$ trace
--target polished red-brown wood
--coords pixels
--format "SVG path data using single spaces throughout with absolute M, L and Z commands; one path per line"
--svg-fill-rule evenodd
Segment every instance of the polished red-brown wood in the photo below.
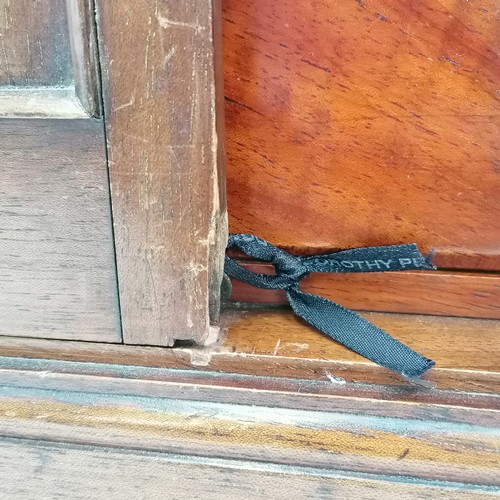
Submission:
M 352 309 L 391 312 L 426 313 L 436 315 L 500 319 L 500 280 L 497 274 L 438 271 L 422 271 L 416 272 L 366 273 L 335 274 L 313 273 L 301 281 L 300 286 L 303 291 L 319 295 Z M 284 290 L 268 290 L 256 288 L 233 278 L 230 301 L 266 304 L 288 304 Z M 271 264 L 240 260 L 242 266 L 256 273 L 272 273 L 274 269 Z
M 424 251 L 435 249 L 435 263 L 442 268 L 500 270 L 500 196 L 498 76 L 499 72 L 497 3 L 493 0 L 470 2 L 426 0 L 419 2 L 391 2 L 386 0 L 312 1 L 223 0 L 228 171 L 228 198 L 231 232 L 252 232 L 278 245 L 302 253 L 370 245 L 417 242 Z

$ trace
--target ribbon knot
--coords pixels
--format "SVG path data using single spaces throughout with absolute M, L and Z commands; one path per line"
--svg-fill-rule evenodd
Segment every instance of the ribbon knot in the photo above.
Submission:
M 285 290 L 297 287 L 298 282 L 310 272 L 303 263 L 301 257 L 294 256 L 278 248 L 271 245 L 267 242 L 251 235 L 229 235 L 228 248 L 235 245 L 249 255 L 271 263 L 275 267 L 276 274 L 272 275 L 254 273 L 244 268 L 228 257 L 226 257 L 225 264 L 225 270 L 228 275 L 239 279 L 260 288 L 271 289 L 281 289 Z
M 267 283 L 271 289 L 288 289 L 297 287 L 298 282 L 309 273 L 307 266 L 303 265 L 301 259 L 291 255 L 283 251 L 279 251 L 274 254 L 269 261 L 274 266 L 276 273 L 275 275 L 267 275 L 268 277 Z
M 275 267 L 276 275 L 254 273 L 244 268 L 229 257 L 225 257 L 225 274 L 257 287 L 267 289 L 283 289 L 292 308 L 296 314 L 325 334 L 366 358 L 374 362 L 410 378 L 419 377 L 435 364 L 434 362 L 420 355 L 352 311 L 324 298 L 303 292 L 299 288 L 299 281 L 312 272 L 330 272 L 334 273 L 357 272 L 373 272 L 420 269 L 435 269 L 422 255 L 415 244 L 359 248 L 322 255 L 301 257 L 292 255 L 255 236 L 247 234 L 233 234 L 229 236 L 228 248 L 236 247 L 252 257 L 269 262 Z

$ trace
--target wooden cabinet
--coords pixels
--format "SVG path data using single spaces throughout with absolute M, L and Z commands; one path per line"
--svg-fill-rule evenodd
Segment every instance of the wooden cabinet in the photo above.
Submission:
M 493 2 L 387 2 L 382 0 L 289 2 L 192 0 L 0 1 L 0 490 L 0 498 L 153 498 L 448 498 L 493 498 L 498 492 L 498 440 L 500 423 L 499 320 L 499 179 L 494 162 L 497 137 L 495 27 Z M 233 299 L 261 305 L 225 304 L 220 315 L 220 287 L 227 234 L 225 146 L 230 230 L 253 232 L 293 252 L 312 253 L 346 247 L 416 241 L 425 252 L 434 249 L 438 272 L 309 277 L 302 287 L 359 310 L 370 321 L 437 362 L 417 383 L 369 362 L 305 324 L 284 307 L 281 293 L 254 290 L 234 282 Z M 268 264 L 246 260 L 246 267 L 270 273 Z M 224 140 L 223 75 L 226 82 L 227 135 Z

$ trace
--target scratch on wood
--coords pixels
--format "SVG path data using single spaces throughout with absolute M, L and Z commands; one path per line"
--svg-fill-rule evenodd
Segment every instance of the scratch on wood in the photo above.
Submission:
M 281 342 L 281 338 L 280 340 L 279 338 L 275 346 L 273 353 L 274 356 L 276 356 L 278 352 Z
M 10 9 L 10 0 L 7 0 L 6 4 L 4 7 L 5 22 L 4 27 L 5 25 L 5 30 L 9 30 L 12 20 L 12 15 Z
M 124 134 L 124 137 L 133 139 L 138 140 L 145 143 L 149 143 L 150 141 L 144 138 L 130 134 Z
M 155 278 L 154 274 L 152 270 L 151 265 L 152 251 L 151 254 L 146 258 L 147 268 L 151 283 L 151 288 L 153 293 L 153 297 L 154 301 L 158 308 L 160 305 L 158 298 L 158 294 L 156 289 Z
M 287 342 L 286 345 L 288 347 L 292 347 L 295 352 L 301 352 L 306 350 L 309 348 L 309 344 L 307 343 L 291 342 Z
M 156 17 L 160 26 L 163 28 L 167 29 L 172 27 L 176 27 L 184 29 L 190 29 L 196 32 L 202 32 L 205 28 L 196 23 L 190 23 L 172 20 L 161 15 L 157 13 Z
M 126 103 L 116 107 L 112 110 L 113 112 L 118 111 L 122 109 L 126 108 L 133 105 L 135 102 L 135 98 L 133 98 L 128 102 Z
M 30 36 L 27 32 L 26 37 L 27 45 L 26 43 L 28 58 L 32 59 L 31 58 L 31 53 L 30 40 Z
M 194 262 L 190 262 L 190 266 L 188 270 L 189 273 L 200 274 L 198 273 L 207 272 L 208 270 L 208 266 L 206 265 L 201 264 L 197 264 Z
M 338 384 L 342 385 L 347 383 L 346 380 L 340 377 L 335 376 L 330 372 L 326 370 L 325 369 L 325 374 L 329 381 L 333 384 Z
M 224 97 L 225 101 L 235 104 L 244 108 L 263 117 L 265 117 L 265 115 L 264 114 L 241 102 L 237 100 L 231 98 L 227 96 Z
M 456 66 L 460 67 L 461 65 L 460 63 L 455 61 L 444 55 L 439 58 L 439 59 L 444 62 L 447 62 L 455 66 Z
M 165 56 L 164 59 L 164 64 L 167 65 L 170 61 L 174 55 L 176 50 L 175 47 L 172 47 Z

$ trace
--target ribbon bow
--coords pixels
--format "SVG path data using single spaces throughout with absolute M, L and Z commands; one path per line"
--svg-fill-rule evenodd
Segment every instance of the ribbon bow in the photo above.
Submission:
M 329 272 L 334 273 L 395 271 L 400 270 L 435 269 L 422 255 L 415 244 L 360 248 L 313 256 L 294 256 L 253 235 L 245 234 L 233 234 L 229 236 L 228 248 L 236 247 L 251 257 L 270 262 L 275 266 L 276 275 L 260 274 L 254 273 L 242 267 L 230 257 L 225 256 L 225 274 L 259 288 L 270 289 L 283 289 L 292 308 L 296 314 L 331 338 L 373 362 L 397 372 L 408 378 L 419 377 L 434 365 L 433 361 L 422 356 L 352 311 L 324 298 L 303 292 L 299 289 L 299 281 L 311 272 Z

